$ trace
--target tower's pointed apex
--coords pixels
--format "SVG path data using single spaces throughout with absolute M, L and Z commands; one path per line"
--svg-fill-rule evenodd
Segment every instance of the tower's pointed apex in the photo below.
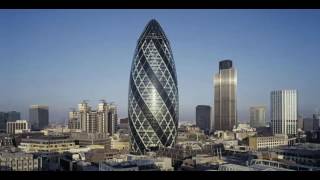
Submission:
M 161 26 L 157 20 L 155 19 L 151 19 L 147 24 L 145 27 L 145 28 L 138 41 L 138 44 L 144 40 L 142 39 L 158 39 L 160 38 L 166 40 L 164 41 L 168 41 L 164 32 Z M 170 44 L 169 42 L 166 43 Z
M 147 26 L 153 25 L 154 26 L 155 25 L 160 26 L 160 25 L 157 20 L 153 18 L 154 19 L 152 19 L 148 22 Z

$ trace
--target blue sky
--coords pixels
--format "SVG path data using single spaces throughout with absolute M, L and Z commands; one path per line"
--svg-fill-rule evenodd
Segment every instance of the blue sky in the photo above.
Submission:
M 0 79 L 1 88 L 0 95 L 0 111 L 17 110 L 21 112 L 24 119 L 28 119 L 28 107 L 32 104 L 48 104 L 50 111 L 50 121 L 64 121 L 67 117 L 67 113 L 71 107 L 76 107 L 81 100 L 88 99 L 90 104 L 94 106 L 102 99 L 113 101 L 118 105 L 120 118 L 127 116 L 127 101 L 129 73 L 136 42 L 147 22 L 152 18 L 156 18 L 163 28 L 171 43 L 177 71 L 180 100 L 180 121 L 193 121 L 195 117 L 195 106 L 199 104 L 213 105 L 213 76 L 218 70 L 218 61 L 224 59 L 232 59 L 238 71 L 238 112 L 240 121 L 247 121 L 249 116 L 249 107 L 253 105 L 266 105 L 269 112 L 270 101 L 270 91 L 277 89 L 297 89 L 299 94 L 299 112 L 306 116 L 310 116 L 320 105 L 319 91 L 320 87 L 319 73 L 320 61 L 320 10 L 0 10 L 0 60 L 1 64 Z

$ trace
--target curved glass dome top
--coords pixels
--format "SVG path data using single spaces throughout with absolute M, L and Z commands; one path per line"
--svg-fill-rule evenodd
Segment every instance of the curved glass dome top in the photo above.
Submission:
M 129 87 L 128 110 L 129 124 L 131 135 L 130 141 L 131 143 L 131 152 L 141 154 L 146 151 L 150 151 L 158 148 L 162 146 L 170 146 L 174 145 L 177 136 L 178 116 L 179 110 L 177 80 L 174 60 L 169 42 L 165 34 L 160 25 L 156 20 L 152 19 L 145 28 L 138 41 L 133 60 L 130 75 Z

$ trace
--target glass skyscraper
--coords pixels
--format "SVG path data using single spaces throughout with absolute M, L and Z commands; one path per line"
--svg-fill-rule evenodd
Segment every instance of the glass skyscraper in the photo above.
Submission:
M 224 60 L 219 62 L 219 71 L 214 77 L 214 130 L 227 130 L 231 131 L 237 123 L 237 100 L 236 96 L 237 82 L 237 72 L 235 68 L 234 69 L 231 60 Z
M 163 30 L 160 25 L 156 20 L 152 19 L 147 25 L 138 40 L 131 68 L 129 84 L 128 105 L 128 113 L 130 132 L 130 152 L 136 154 L 143 154 L 144 152 L 156 150 L 160 147 L 174 146 L 176 140 L 177 134 L 179 106 L 178 95 L 177 78 L 173 56 L 169 42 Z
M 196 126 L 198 127 L 206 133 L 204 134 L 209 134 L 211 130 L 212 123 L 211 122 L 211 107 L 207 105 L 200 105 L 196 106 Z

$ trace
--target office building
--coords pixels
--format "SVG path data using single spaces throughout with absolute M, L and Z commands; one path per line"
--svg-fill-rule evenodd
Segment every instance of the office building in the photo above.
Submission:
M 77 130 L 81 131 L 81 123 L 79 119 L 79 112 L 74 109 L 72 110 L 74 111 L 69 112 L 69 116 L 68 127 L 70 130 L 71 131 L 77 131 Z
M 303 120 L 304 118 L 300 115 L 298 115 L 297 124 L 297 129 L 303 130 Z
M 111 103 L 109 106 L 108 117 L 108 132 L 111 136 L 112 135 L 116 132 L 117 123 L 118 119 L 117 114 L 117 109 L 115 105 L 116 104 Z
M 29 124 L 28 124 L 27 120 L 17 120 L 13 122 L 7 122 L 7 134 L 17 134 L 25 132 L 30 132 Z
M 115 132 L 117 124 L 117 108 L 115 104 L 113 103 L 107 103 L 106 101 L 102 100 L 98 105 L 96 110 L 94 110 L 88 105 L 87 101 L 83 101 L 82 103 L 78 104 L 78 110 L 77 112 L 74 108 L 70 113 L 69 111 L 69 120 L 68 125 L 69 129 L 73 132 L 99 133 L 113 135 Z
M 20 145 L 18 146 L 22 151 L 27 153 L 44 152 L 58 152 L 60 153 L 68 151 L 79 148 L 79 146 L 75 144 L 75 140 L 71 139 L 67 137 L 57 137 L 43 136 L 39 136 L 41 137 L 23 138 L 21 141 Z
M 266 125 L 266 108 L 263 106 L 256 106 L 254 107 L 250 107 L 250 126 L 254 128 L 261 127 L 267 126 Z
M 14 121 L 19 120 L 21 115 L 20 116 L 20 112 L 12 111 L 6 113 L 8 123 L 9 122 L 10 122 Z
M 214 130 L 227 130 L 231 131 L 237 123 L 237 99 L 236 95 L 237 91 L 237 71 L 233 66 L 231 60 L 224 60 L 219 62 L 219 71 L 214 77 Z
M 271 109 L 270 107 L 271 113 L 271 121 L 273 132 L 273 134 L 280 134 L 293 135 L 297 134 L 297 118 L 298 120 L 297 113 L 298 109 L 297 108 L 297 91 L 295 90 L 277 90 L 271 92 Z
M 205 132 L 205 134 L 209 134 L 211 130 L 212 123 L 211 122 L 211 107 L 206 105 L 198 105 L 196 108 L 196 126 L 200 127 L 199 128 Z
M 286 145 L 288 145 L 290 141 L 291 145 L 292 144 L 294 140 L 290 140 L 287 135 L 277 134 L 279 135 L 271 136 L 261 136 L 249 137 L 249 145 L 250 149 L 254 150 L 258 150 L 271 149 L 275 147 Z
M 20 119 L 20 112 L 12 111 L 8 112 L 0 112 L 0 132 L 5 132 L 6 130 L 6 128 L 7 122 L 12 122 Z
M 44 105 L 32 105 L 29 110 L 29 120 L 31 124 L 31 129 L 34 130 L 41 130 L 45 128 L 49 125 L 49 111 L 48 106 Z
M 111 147 L 111 140 L 108 134 L 104 133 L 96 133 L 78 132 L 74 132 L 72 133 L 71 134 L 71 138 L 73 139 L 81 146 L 99 145 L 104 146 Z
M 130 148 L 132 153 L 141 154 L 147 151 L 152 151 L 164 146 L 173 146 L 176 142 L 179 114 L 179 103 L 177 78 L 174 60 L 169 41 L 160 25 L 156 20 L 152 19 L 147 25 L 139 38 L 133 59 L 130 75 L 128 101 L 128 111 L 129 125 L 131 136 L 131 146 Z
M 128 118 L 122 118 L 124 119 L 120 119 L 119 122 L 118 128 L 121 129 L 129 129 L 129 125 Z

